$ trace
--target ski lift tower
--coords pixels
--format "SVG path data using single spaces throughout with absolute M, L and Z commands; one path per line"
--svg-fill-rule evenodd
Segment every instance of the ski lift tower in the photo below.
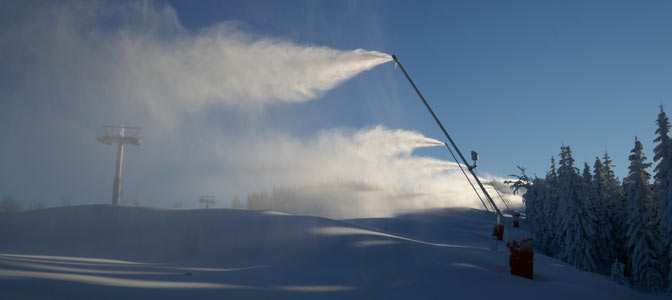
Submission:
M 210 205 L 214 205 L 216 203 L 215 198 L 215 196 L 201 196 L 201 197 L 198 202 L 205 206 L 206 209 L 208 209 Z
M 115 177 L 113 185 L 112 205 L 119 205 L 120 201 L 120 196 L 121 190 L 120 186 L 124 144 L 140 145 L 143 143 L 137 135 L 141 128 L 132 126 L 127 126 L 123 125 L 103 125 L 104 132 L 104 136 L 97 138 L 98 141 L 104 144 L 109 145 L 116 144 L 118 149 L 117 156 L 115 173 Z

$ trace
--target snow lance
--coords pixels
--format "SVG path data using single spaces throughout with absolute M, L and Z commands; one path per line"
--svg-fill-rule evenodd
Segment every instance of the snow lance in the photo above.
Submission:
M 462 161 L 466 165 L 468 170 L 471 174 L 477 183 L 485 197 L 493 209 L 495 210 L 497 218 L 497 229 L 502 230 L 502 221 L 504 217 L 502 213 L 497 206 L 476 174 L 474 170 L 476 167 L 476 163 L 470 165 L 458 147 L 432 109 L 407 72 L 394 53 L 391 58 L 395 61 L 395 65 L 399 67 L 433 118 L 452 146 L 455 150 Z M 447 143 L 443 143 L 446 147 L 452 154 L 452 150 Z M 472 151 L 472 158 L 477 159 L 478 155 Z M 471 182 L 467 175 L 467 180 Z

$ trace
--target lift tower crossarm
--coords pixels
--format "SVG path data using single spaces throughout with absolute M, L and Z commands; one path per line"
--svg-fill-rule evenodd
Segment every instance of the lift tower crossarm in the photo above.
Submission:
M 436 115 L 426 100 L 410 77 L 405 69 L 396 56 L 397 55 L 392 55 L 393 60 L 397 64 L 404 74 L 407 79 L 430 113 L 446 137 L 466 166 L 471 166 L 466 159 Z M 499 218 L 504 219 L 503 215 L 496 205 L 495 203 L 488 193 L 478 177 L 474 172 L 473 168 L 469 167 L 468 170 L 472 175 L 489 202 L 495 210 L 499 220 Z

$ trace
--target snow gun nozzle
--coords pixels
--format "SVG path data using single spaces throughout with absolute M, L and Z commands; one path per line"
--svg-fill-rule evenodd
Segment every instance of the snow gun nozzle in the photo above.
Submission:
M 391 56 L 394 61 L 398 63 L 398 59 L 397 59 L 396 55 L 392 54 Z

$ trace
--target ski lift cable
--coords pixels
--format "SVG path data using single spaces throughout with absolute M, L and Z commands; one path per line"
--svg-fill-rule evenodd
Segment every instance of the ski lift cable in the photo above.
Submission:
M 464 156 L 446 130 L 426 100 L 410 77 L 403 66 L 399 61 L 395 54 L 391 57 L 402 71 L 409 82 L 412 86 L 417 94 L 424 104 L 446 137 L 458 154 L 462 160 L 465 165 L 469 166 L 469 164 Z M 479 186 L 486 198 L 495 210 L 498 219 L 497 223 L 500 223 L 504 217 L 503 215 L 494 202 L 474 171 L 472 167 L 468 167 L 470 172 Z
M 444 144 L 449 151 L 453 158 L 456 163 L 474 191 L 486 210 L 486 211 L 490 212 L 490 210 L 478 192 L 470 179 L 457 159 L 452 150 L 448 145 L 449 144 L 445 143 Z

